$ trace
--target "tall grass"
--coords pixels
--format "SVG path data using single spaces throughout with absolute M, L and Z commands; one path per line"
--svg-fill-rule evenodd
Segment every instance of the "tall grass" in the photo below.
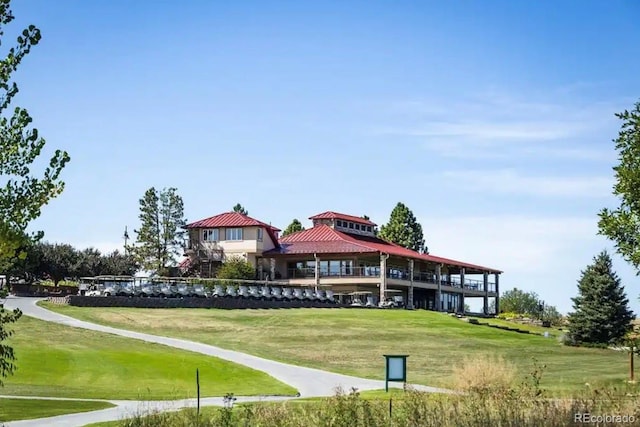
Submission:
M 455 382 L 461 385 L 464 392 L 449 394 L 430 394 L 407 389 L 403 395 L 392 400 L 364 398 L 357 390 L 346 391 L 338 389 L 334 396 L 327 399 L 301 402 L 267 403 L 224 407 L 198 415 L 194 409 L 168 413 L 156 413 L 149 416 L 139 415 L 131 419 L 122 421 L 119 425 L 129 427 L 165 426 L 234 427 L 374 427 L 380 426 L 415 427 L 441 426 L 446 427 L 483 427 L 487 426 L 510 427 L 568 426 L 576 425 L 576 414 L 625 416 L 633 422 L 622 425 L 640 425 L 640 399 L 637 386 L 630 386 L 593 390 L 586 388 L 584 392 L 569 399 L 549 399 L 540 387 L 540 380 L 544 368 L 535 364 L 530 374 L 518 381 L 509 365 L 496 365 L 499 359 L 487 357 L 475 360 L 472 364 L 457 368 Z M 605 422 L 591 425 L 621 425 L 614 419 L 609 423 Z

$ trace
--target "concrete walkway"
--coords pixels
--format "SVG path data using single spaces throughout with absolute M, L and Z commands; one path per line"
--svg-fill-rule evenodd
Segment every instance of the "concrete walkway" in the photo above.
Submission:
M 113 328 L 83 321 L 47 310 L 35 304 L 42 299 L 9 297 L 5 300 L 4 307 L 10 309 L 18 308 L 27 316 L 68 326 L 92 330 L 164 345 L 216 357 L 267 373 L 274 378 L 297 389 L 302 397 L 321 397 L 334 395 L 337 388 L 341 388 L 346 391 L 356 387 L 359 391 L 380 389 L 384 388 L 384 381 L 359 378 L 316 369 L 287 364 L 213 346 L 186 340 L 165 337 Z M 195 405 L 195 400 L 184 400 L 167 402 L 110 401 L 118 406 L 108 409 L 77 414 L 66 415 L 36 420 L 12 422 L 4 425 L 13 427 L 56 426 L 81 426 L 94 422 L 116 420 L 132 414 L 142 408 L 168 410 Z M 273 396 L 255 397 L 238 398 L 238 402 L 276 400 L 282 400 L 292 397 Z M 428 392 L 450 392 L 447 390 L 419 385 L 413 385 L 416 390 Z M 222 398 L 213 398 L 201 399 L 201 405 L 222 405 Z M 402 387 L 397 383 L 389 383 L 394 387 Z

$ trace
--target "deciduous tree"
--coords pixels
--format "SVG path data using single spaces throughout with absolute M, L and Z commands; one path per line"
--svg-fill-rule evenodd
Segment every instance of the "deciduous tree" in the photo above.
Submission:
M 614 242 L 618 253 L 635 268 L 637 273 L 640 273 L 640 102 L 637 102 L 631 111 L 625 111 L 616 115 L 622 122 L 618 137 L 614 140 L 616 149 L 618 153 L 619 164 L 614 167 L 616 181 L 612 193 L 620 199 L 620 206 L 614 210 L 604 209 L 599 213 L 600 219 L 598 223 L 599 234 L 606 236 Z
M 181 254 L 184 244 L 184 228 L 185 224 L 183 200 L 177 193 L 177 188 L 170 188 L 159 191 L 152 187 L 146 191 L 140 202 L 140 216 L 141 226 L 139 230 L 135 230 L 137 237 L 136 244 L 131 249 L 136 260 L 143 269 L 159 273 L 176 264 L 176 257 Z
M 541 301 L 537 293 L 524 291 L 517 288 L 505 291 L 500 298 L 500 309 L 502 312 L 523 314 L 523 315 L 534 316 L 539 315 L 541 311 L 540 305 Z
M 74 270 L 75 276 L 80 277 L 88 277 L 106 274 L 104 266 L 103 257 L 99 250 L 92 248 L 87 248 L 77 252 L 77 263 L 73 270 Z
M 56 288 L 60 281 L 68 277 L 76 277 L 77 275 L 75 268 L 77 268 L 79 261 L 78 251 L 72 246 L 68 244 L 53 244 L 45 242 L 38 245 L 37 249 L 40 253 L 41 259 L 41 264 L 40 269 L 43 276 L 52 280 Z
M 619 278 L 612 268 L 612 262 L 608 252 L 604 251 L 594 258 L 593 263 L 584 270 L 578 284 L 578 295 L 573 300 L 574 312 L 569 315 L 569 343 L 578 345 L 583 344 L 612 344 L 621 341 L 632 328 L 632 322 L 635 317 L 628 306 L 628 301 Z
M 30 24 L 17 38 L 16 44 L 10 48 L 0 63 L 0 268 L 4 267 L 5 272 L 11 261 L 24 259 L 26 255 L 22 249 L 29 238 L 41 237 L 42 233 L 30 236 L 25 232 L 29 223 L 40 215 L 41 208 L 63 191 L 64 183 L 59 179 L 61 171 L 69 160 L 68 153 L 57 149 L 40 175 L 36 173 L 33 163 L 40 158 L 45 146 L 45 141 L 35 128 L 31 128 L 32 119 L 27 110 L 16 106 L 12 111 L 7 110 L 18 91 L 17 84 L 12 81 L 13 74 L 32 47 L 38 44 L 41 39 L 41 30 Z M 3 379 L 14 371 L 14 350 L 4 341 L 12 334 L 7 325 L 16 321 L 20 316 L 20 310 L 8 311 L 0 303 L 0 386 Z M 5 45 L 4 29 L 14 18 L 10 6 L 10 0 L 0 0 L 0 44 Z
M 102 274 L 109 275 L 119 275 L 130 276 L 135 275 L 138 269 L 138 266 L 133 256 L 129 254 L 124 254 L 116 250 L 108 254 L 103 254 L 101 258 Z
M 412 211 L 402 203 L 399 202 L 391 213 L 389 222 L 380 228 L 379 237 L 390 242 L 392 242 L 409 249 L 422 253 L 428 253 L 423 234 L 422 226 L 417 221 Z
M 283 230 L 282 237 L 283 237 L 296 232 L 305 230 L 301 223 L 298 219 L 294 219 L 287 227 L 284 231 Z

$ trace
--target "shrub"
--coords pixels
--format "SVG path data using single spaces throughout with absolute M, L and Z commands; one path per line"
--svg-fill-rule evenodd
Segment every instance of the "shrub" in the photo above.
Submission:
M 503 390 L 508 389 L 514 382 L 517 374 L 517 370 L 514 365 L 500 356 L 481 355 L 471 358 L 466 358 L 459 364 L 454 367 L 453 372 L 453 380 L 452 384 L 454 389 L 462 391 L 481 392 Z

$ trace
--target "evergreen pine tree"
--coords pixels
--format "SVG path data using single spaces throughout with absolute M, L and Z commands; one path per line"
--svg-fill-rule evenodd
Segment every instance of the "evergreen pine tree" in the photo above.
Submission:
M 613 344 L 621 341 L 632 326 L 631 322 L 635 317 L 628 306 L 628 301 L 618 276 L 612 269 L 612 262 L 608 253 L 604 251 L 594 258 L 594 262 L 584 270 L 578 284 L 579 295 L 572 299 L 574 303 L 574 312 L 569 315 L 569 339 L 572 344 Z
M 137 237 L 136 245 L 131 248 L 136 260 L 144 270 L 152 271 L 162 274 L 166 268 L 174 264 L 175 256 L 180 254 L 183 243 L 184 231 L 182 227 L 186 224 L 184 217 L 183 201 L 175 188 L 165 189 L 159 192 L 153 187 L 146 191 L 140 202 L 140 216 L 141 226 L 139 230 L 135 230 Z
M 409 249 L 422 253 L 428 253 L 423 236 L 422 226 L 417 221 L 412 211 L 402 203 L 398 203 L 392 212 L 388 224 L 382 226 L 379 233 L 379 237 L 383 239 L 397 244 Z

